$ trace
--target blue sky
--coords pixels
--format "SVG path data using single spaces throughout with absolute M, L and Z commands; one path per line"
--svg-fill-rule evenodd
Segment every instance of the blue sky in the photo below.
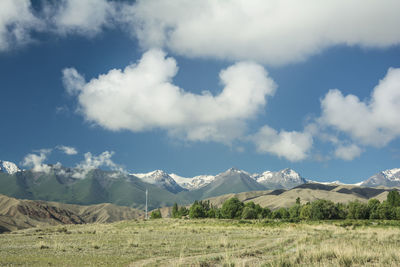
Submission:
M 1 113 L 0 159 L 17 162 L 27 168 L 60 162 L 68 167 L 90 162 L 105 168 L 123 168 L 131 172 L 144 172 L 159 169 L 189 177 L 201 174 L 215 174 L 234 166 L 252 173 L 291 167 L 307 178 L 322 181 L 338 179 L 348 183 L 358 182 L 382 170 L 400 166 L 400 72 L 400 20 L 395 11 L 400 7 L 398 1 L 353 1 L 345 6 L 343 1 L 330 1 L 323 5 L 314 0 L 301 6 L 294 1 L 290 6 L 278 1 L 136 1 L 77 0 L 51 1 L 7 0 L 0 3 L 0 66 Z

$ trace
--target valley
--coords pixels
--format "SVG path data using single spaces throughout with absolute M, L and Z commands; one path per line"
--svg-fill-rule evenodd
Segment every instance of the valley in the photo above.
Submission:
M 398 222 L 375 221 L 370 223 L 359 221 L 333 221 L 292 223 L 268 221 L 248 221 L 207 219 L 197 220 L 163 219 L 146 221 L 138 220 L 123 221 L 107 224 L 92 224 L 57 226 L 27 229 L 0 235 L 0 265 L 53 266 L 180 266 L 342 266 L 396 266 L 400 260 L 397 247 L 400 239 Z

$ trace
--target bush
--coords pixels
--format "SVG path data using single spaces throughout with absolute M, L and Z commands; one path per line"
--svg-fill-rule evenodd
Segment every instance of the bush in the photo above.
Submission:
M 205 218 L 206 216 L 206 212 L 201 202 L 195 201 L 193 205 L 190 208 L 189 213 L 189 217 L 192 218 Z
M 259 217 L 265 218 L 269 218 L 271 217 L 271 213 L 272 213 L 270 209 L 266 207 L 264 209 L 263 207 L 260 215 L 262 215 Z
M 377 214 L 378 214 L 380 219 L 388 219 L 386 220 L 394 219 L 395 217 L 393 205 L 392 207 L 387 201 L 383 201 L 383 203 L 379 205 L 379 206 L 377 209 Z
M 257 214 L 256 210 L 254 208 L 247 206 L 245 206 L 242 212 L 242 219 L 256 219 L 258 217 Z
M 311 219 L 311 204 L 307 203 L 307 204 L 302 206 L 300 210 L 300 219 L 306 220 Z
M 375 199 L 370 199 L 367 204 L 369 212 L 369 218 L 372 219 L 379 219 L 380 217 L 378 211 L 378 209 L 380 205 L 381 204 L 379 200 Z
M 153 211 L 150 216 L 150 219 L 157 219 L 162 218 L 162 217 L 160 209 L 156 209 L 158 210 Z
M 333 202 L 328 200 L 317 200 L 311 203 L 311 219 L 314 220 L 337 219 L 338 217 L 338 212 L 337 208 Z
M 352 219 L 368 219 L 369 217 L 369 210 L 367 205 L 358 201 L 352 201 L 354 202 L 349 202 L 348 207 L 348 214 L 347 218 Z
M 296 204 L 290 208 L 289 209 L 289 214 L 291 219 L 298 219 L 300 217 L 301 205 L 296 203 Z
M 241 218 L 242 212 L 244 205 L 243 203 L 236 198 L 232 198 L 230 199 L 229 199 L 224 202 L 220 211 L 222 218 L 228 219 Z
M 270 216 L 274 219 L 288 219 L 290 215 L 289 214 L 288 210 L 284 208 L 279 208 L 279 209 L 272 212 L 272 216 Z

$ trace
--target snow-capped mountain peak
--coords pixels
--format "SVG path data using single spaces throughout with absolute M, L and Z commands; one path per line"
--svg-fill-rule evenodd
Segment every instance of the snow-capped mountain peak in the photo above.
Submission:
M 238 168 L 237 168 L 234 167 L 230 168 L 221 174 L 230 174 L 228 173 L 235 174 L 239 174 L 241 173 L 251 176 L 249 173 L 243 170 L 238 169 Z
M 393 168 L 395 169 L 391 169 L 383 171 L 382 170 L 382 174 L 385 175 L 386 178 L 393 181 L 400 181 L 400 168 Z
M 170 175 L 180 186 L 189 190 L 193 190 L 198 189 L 207 185 L 212 182 L 215 178 L 215 176 L 211 175 L 201 175 L 190 178 L 183 177 L 176 174 L 170 174 Z
M 392 168 L 394 169 L 390 169 L 382 171 L 372 176 L 365 181 L 360 184 L 363 186 L 373 186 L 371 187 L 378 186 L 387 186 L 391 187 L 396 186 L 400 186 L 400 169 L 398 168 Z
M 21 171 L 15 163 L 7 161 L 4 161 L 0 160 L 0 172 L 4 172 L 12 175 L 13 174 Z
M 261 174 L 253 174 L 252 177 L 254 179 L 258 182 L 268 187 L 273 188 L 291 188 L 298 185 L 306 183 L 307 181 L 303 178 L 296 172 L 289 168 L 288 168 L 275 172 L 270 171 L 266 171 Z
M 161 170 L 157 170 L 147 173 L 136 173 L 132 174 L 132 175 L 137 177 L 148 183 L 156 185 L 159 187 L 166 189 L 171 192 L 176 193 L 181 191 L 184 190 L 169 174 Z

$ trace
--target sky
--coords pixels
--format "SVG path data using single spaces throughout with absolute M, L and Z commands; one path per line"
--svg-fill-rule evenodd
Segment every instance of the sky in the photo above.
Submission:
M 16 162 L 22 168 L 46 171 L 49 164 L 61 164 L 68 167 L 87 166 L 141 173 L 159 169 L 186 177 L 204 174 L 217 174 L 233 166 L 254 173 L 292 168 L 306 178 L 321 181 L 339 180 L 346 183 L 357 183 L 383 170 L 400 167 L 400 33 L 399 1 L 339 0 L 318 1 L 238 0 L 211 1 L 155 0 L 133 1 L 89 0 L 1 0 L 0 5 L 0 159 Z

